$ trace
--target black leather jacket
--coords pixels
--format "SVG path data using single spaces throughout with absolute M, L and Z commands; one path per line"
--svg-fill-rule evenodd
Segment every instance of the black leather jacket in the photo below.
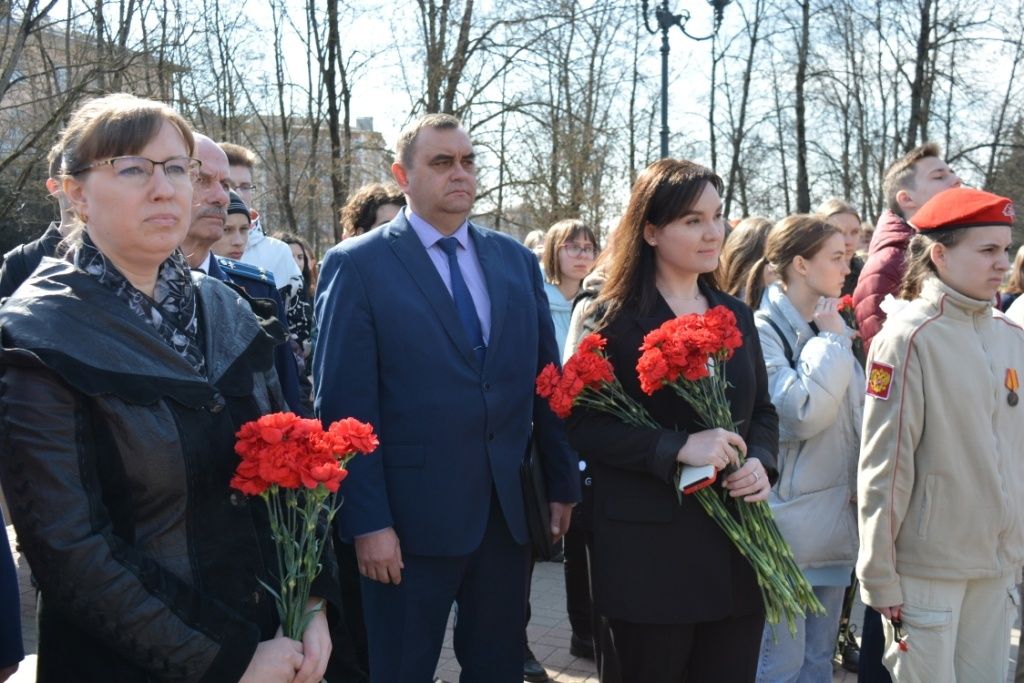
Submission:
M 238 681 L 260 641 L 272 637 L 278 623 L 272 600 L 259 581 L 271 581 L 267 565 L 274 557 L 262 503 L 232 492 L 227 484 L 238 461 L 233 451 L 234 434 L 242 423 L 281 406 L 272 364 L 273 347 L 284 331 L 274 319 L 261 325 L 242 296 L 214 279 L 195 273 L 209 377 L 200 376 L 107 288 L 66 262 L 45 259 L 34 275 L 0 309 L 0 476 L 24 553 L 40 586 L 39 681 Z M 334 598 L 328 572 L 313 594 Z

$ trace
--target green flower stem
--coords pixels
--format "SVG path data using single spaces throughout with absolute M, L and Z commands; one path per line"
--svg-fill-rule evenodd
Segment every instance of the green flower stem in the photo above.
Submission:
M 272 588 L 284 636 L 301 641 L 303 632 L 316 610 L 307 611 L 306 606 L 309 600 L 312 583 L 320 572 L 322 555 L 327 540 L 318 533 L 318 521 L 324 516 L 328 528 L 338 508 L 337 497 L 321 484 L 315 489 L 282 489 L 275 485 L 261 495 L 267 505 L 269 521 L 277 558 L 277 587 Z

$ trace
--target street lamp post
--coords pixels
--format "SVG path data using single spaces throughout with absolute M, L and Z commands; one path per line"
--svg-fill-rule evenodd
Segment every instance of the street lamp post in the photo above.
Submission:
M 695 36 L 686 31 L 686 25 L 692 15 L 686 10 L 679 14 L 673 14 L 668 7 L 668 0 L 662 0 L 654 11 L 657 28 L 653 28 L 649 22 L 649 0 L 642 0 L 642 11 L 645 28 L 653 36 L 660 30 L 662 35 L 661 55 L 662 59 L 661 98 L 661 158 L 669 157 L 668 146 L 669 133 L 668 124 L 668 78 L 669 32 L 672 26 L 676 26 L 689 38 L 699 41 L 708 40 L 714 36 L 721 24 L 725 7 L 733 0 L 705 0 L 714 8 L 714 27 L 711 34 L 704 36 Z

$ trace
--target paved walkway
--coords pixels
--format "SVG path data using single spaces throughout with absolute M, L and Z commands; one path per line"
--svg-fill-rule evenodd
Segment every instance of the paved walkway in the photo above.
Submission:
M 536 567 L 532 587 L 531 604 L 533 615 L 528 630 L 531 646 L 538 659 L 548 671 L 553 681 L 564 683 L 598 683 L 598 678 L 592 661 L 573 657 L 569 652 L 570 629 L 565 609 L 564 579 L 561 565 L 552 563 L 539 563 Z M 35 679 L 37 639 L 34 620 L 35 608 L 35 593 L 29 582 L 27 562 L 15 552 L 21 589 L 23 638 L 28 655 L 16 674 L 10 679 L 11 683 L 29 683 Z M 446 683 L 457 683 L 459 670 L 451 645 L 451 629 L 449 625 L 436 675 Z M 832 683 L 856 683 L 856 675 L 838 669 Z M 1012 652 L 1015 659 L 1020 630 L 1014 627 L 1012 637 L 1014 645 Z M 14 528 L 9 526 L 6 530 L 12 549 L 14 545 Z M 859 604 L 854 610 L 854 618 L 858 625 L 863 609 Z M 1008 683 L 1012 683 L 1013 661 Z

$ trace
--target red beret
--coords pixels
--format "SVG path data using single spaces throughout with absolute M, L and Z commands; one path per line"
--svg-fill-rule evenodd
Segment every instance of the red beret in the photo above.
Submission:
M 964 187 L 957 187 L 945 190 L 935 195 L 925 203 L 911 219 L 911 224 L 918 232 L 925 233 L 951 229 L 995 225 L 1012 226 L 1014 221 L 1014 204 L 1010 199 L 980 190 Z

